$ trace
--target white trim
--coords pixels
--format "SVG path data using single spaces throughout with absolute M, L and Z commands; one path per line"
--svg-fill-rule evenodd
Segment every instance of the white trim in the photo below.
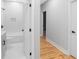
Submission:
M 52 41 L 49 39 L 47 39 L 47 41 L 58 49 L 62 52 L 67 55 L 70 55 L 68 51 L 63 48 L 56 43 Z
M 32 14 L 31 18 L 32 22 L 31 29 L 32 27 L 32 33 L 31 31 L 32 35 L 32 57 L 29 59 L 40 59 L 40 0 L 32 0 L 32 2 L 31 0 L 32 5 L 31 9 L 32 8 L 31 10 L 31 16 Z
M 71 41 L 71 12 L 69 11 L 71 11 L 70 7 L 71 5 L 70 4 L 71 0 L 68 0 L 68 50 L 71 55 L 70 47 L 71 49 L 70 45 Z
M 35 59 L 34 55 L 35 56 L 34 52 L 35 54 L 34 47 L 34 13 L 35 15 L 34 11 L 35 5 L 34 7 L 35 0 L 33 0 L 31 1 L 32 7 L 30 8 L 32 8 L 31 12 L 32 16 L 31 14 L 32 26 L 31 24 L 32 28 L 32 59 Z

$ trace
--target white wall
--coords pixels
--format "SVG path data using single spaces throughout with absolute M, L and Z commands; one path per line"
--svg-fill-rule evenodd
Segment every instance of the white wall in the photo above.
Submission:
M 68 49 L 68 35 L 67 37 L 68 31 L 68 27 L 67 29 L 68 25 L 68 21 L 67 23 L 68 19 L 68 15 L 67 6 L 67 0 L 49 0 L 48 2 L 42 5 L 42 10 L 46 10 L 47 12 L 47 25 L 46 23 L 47 29 L 46 27 L 47 31 L 47 36 L 49 40 L 53 41 L 60 46 L 66 50 Z
M 22 29 L 24 24 L 23 22 L 24 22 L 23 9 L 23 4 L 14 2 L 5 2 L 6 9 L 5 7 L 6 11 L 5 13 L 6 15 L 6 20 L 5 18 L 6 23 L 6 27 L 7 33 L 12 33 L 21 32 Z
M 2 9 L 5 9 L 4 2 L 3 0 L 1 2 L 1 25 L 4 25 L 5 15 L 5 10 Z

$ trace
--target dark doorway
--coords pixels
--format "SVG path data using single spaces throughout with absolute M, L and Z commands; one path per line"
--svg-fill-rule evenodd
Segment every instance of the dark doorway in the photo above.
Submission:
M 46 11 L 44 11 L 43 14 L 43 36 L 46 37 Z

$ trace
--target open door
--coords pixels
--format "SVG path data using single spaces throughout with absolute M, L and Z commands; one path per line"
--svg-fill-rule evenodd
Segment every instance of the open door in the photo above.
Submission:
M 70 42 L 71 40 L 70 45 L 70 54 L 73 56 L 77 58 L 77 1 L 75 0 L 71 2 L 71 38 Z
M 43 14 L 43 36 L 46 37 L 46 11 L 44 11 Z
M 24 27 L 25 26 L 24 39 L 24 49 L 25 55 L 27 59 L 31 59 L 32 57 L 32 41 L 31 30 L 32 32 L 31 25 L 31 4 L 27 3 L 28 4 L 24 6 L 26 6 L 24 10 L 25 17 L 24 15 L 25 20 L 24 25 L 25 23 Z

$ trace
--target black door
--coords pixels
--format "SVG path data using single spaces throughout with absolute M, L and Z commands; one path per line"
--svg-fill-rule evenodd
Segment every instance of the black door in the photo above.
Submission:
M 44 11 L 43 14 L 43 36 L 46 36 L 46 11 Z

